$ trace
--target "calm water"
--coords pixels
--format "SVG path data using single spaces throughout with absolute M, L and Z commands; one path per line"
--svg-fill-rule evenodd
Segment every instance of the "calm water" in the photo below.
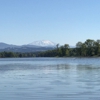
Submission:
M 7 59 L 9 58 L 5 59 L 0 59 L 0 100 L 100 100 L 100 58 L 15 58 Z

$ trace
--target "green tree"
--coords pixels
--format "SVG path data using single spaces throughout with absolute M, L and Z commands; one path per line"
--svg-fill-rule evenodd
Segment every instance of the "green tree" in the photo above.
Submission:
M 86 55 L 87 51 L 86 44 L 84 42 L 81 47 L 81 56 L 86 56 L 87 54 Z
M 78 42 L 76 45 L 76 48 L 77 56 L 81 56 L 82 54 L 82 49 L 81 51 L 83 43 L 82 42 Z
M 64 46 L 65 51 L 64 49 L 64 54 L 65 56 L 69 56 L 69 46 L 70 45 L 66 44 Z
M 87 39 L 85 42 L 85 43 L 87 50 L 87 56 L 91 56 L 95 55 L 95 41 L 90 39 Z
M 97 40 L 95 43 L 95 55 L 100 56 L 100 40 Z

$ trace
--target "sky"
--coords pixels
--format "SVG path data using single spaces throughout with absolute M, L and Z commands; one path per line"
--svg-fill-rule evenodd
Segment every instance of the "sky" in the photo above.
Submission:
M 56 43 L 63 44 L 68 44 L 72 46 L 73 46 L 79 41 L 83 42 L 87 39 L 93 39 L 95 40 L 100 39 L 100 0 L 0 0 L 0 42 L 4 42 L 4 43 L 20 45 L 25 44 L 32 43 L 30 42 L 41 40 L 48 40 L 52 41 Z

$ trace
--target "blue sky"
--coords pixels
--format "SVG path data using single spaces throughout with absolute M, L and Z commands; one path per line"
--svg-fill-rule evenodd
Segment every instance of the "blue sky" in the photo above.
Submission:
M 82 41 L 83 42 L 87 39 L 93 39 L 95 40 L 100 39 L 100 0 L 0 0 L 0 42 L 3 42 L 11 44 L 15 44 L 20 45 L 29 43 L 34 41 L 41 40 L 49 40 L 55 42 L 55 43 L 64 44 L 66 43 L 71 45 L 75 45 L 78 41 Z

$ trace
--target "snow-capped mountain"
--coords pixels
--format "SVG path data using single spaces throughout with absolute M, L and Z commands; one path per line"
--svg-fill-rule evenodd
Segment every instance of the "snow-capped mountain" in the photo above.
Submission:
M 18 46 L 18 45 L 9 44 L 0 42 L 0 52 L 6 51 L 9 52 L 37 52 L 49 50 L 53 50 L 56 46 L 56 43 L 50 42 L 52 41 L 44 40 L 42 41 L 35 41 L 29 44 L 23 45 Z
M 57 44 L 48 40 L 43 40 L 41 41 L 35 41 L 31 43 L 27 44 L 30 45 L 38 46 L 45 47 L 55 47 L 56 45 Z

